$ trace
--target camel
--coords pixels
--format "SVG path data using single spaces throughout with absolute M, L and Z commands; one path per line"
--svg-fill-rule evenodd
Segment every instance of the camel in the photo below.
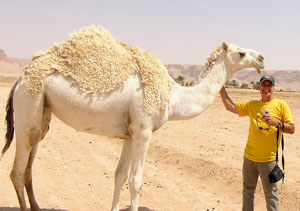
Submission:
M 32 211 L 41 210 L 35 198 L 32 183 L 32 166 L 38 147 L 39 142 L 44 138 L 49 128 L 52 113 L 65 123 L 78 131 L 125 139 L 120 158 L 115 173 L 115 182 L 112 206 L 112 211 L 119 211 L 120 194 L 122 187 L 128 178 L 128 172 L 130 167 L 129 181 L 131 200 L 131 211 L 138 211 L 138 194 L 143 183 L 142 178 L 144 165 L 148 148 L 153 132 L 158 129 L 169 120 L 186 120 L 197 116 L 210 106 L 225 82 L 231 78 L 232 74 L 246 68 L 255 68 L 258 73 L 264 68 L 264 60 L 262 55 L 254 50 L 241 48 L 233 44 L 229 44 L 224 42 L 208 60 L 204 73 L 200 76 L 196 85 L 189 87 L 184 87 L 172 81 L 172 86 L 170 92 L 170 100 L 167 107 L 162 116 L 155 112 L 150 113 L 143 110 L 143 85 L 139 73 L 132 73 L 120 88 L 116 88 L 107 93 L 94 93 L 92 97 L 76 86 L 71 78 L 55 70 L 43 79 L 42 90 L 29 96 L 25 86 L 22 82 L 25 76 L 21 76 L 11 89 L 7 103 L 6 112 L 6 122 L 7 126 L 6 143 L 2 151 L 2 156 L 9 147 L 13 139 L 15 128 L 16 140 L 16 150 L 14 162 L 10 176 L 15 189 L 20 206 L 20 210 L 26 211 L 27 207 L 24 195 L 24 186 L 25 186 Z

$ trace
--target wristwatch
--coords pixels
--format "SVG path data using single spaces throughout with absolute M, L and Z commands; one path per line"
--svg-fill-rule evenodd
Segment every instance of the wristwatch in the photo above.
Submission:
M 279 121 L 277 126 L 275 127 L 279 129 L 282 127 L 282 123 Z

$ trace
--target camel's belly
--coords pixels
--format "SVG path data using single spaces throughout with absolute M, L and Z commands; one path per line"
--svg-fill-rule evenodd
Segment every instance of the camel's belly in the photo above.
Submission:
M 77 108 L 71 105 L 66 105 L 54 104 L 56 105 L 51 105 L 51 109 L 56 116 L 65 123 L 78 131 L 81 131 L 95 134 L 108 136 L 115 137 L 122 137 L 128 134 L 128 115 L 124 113 L 119 112 L 109 113 L 111 114 L 105 113 L 95 110 L 93 112 L 89 111 L 83 111 L 79 108 Z
M 96 134 L 114 137 L 126 137 L 128 134 L 128 126 L 130 121 L 129 112 L 129 108 L 131 104 L 133 90 L 135 90 L 135 96 L 139 86 L 139 82 L 136 76 L 132 76 L 126 84 L 130 84 L 130 88 L 124 84 L 124 88 L 110 94 L 97 94 L 93 96 L 79 90 L 78 88 L 71 84 L 71 79 L 67 79 L 60 74 L 54 74 L 45 78 L 45 88 L 46 102 L 56 116 L 68 125 L 79 131 L 83 131 Z

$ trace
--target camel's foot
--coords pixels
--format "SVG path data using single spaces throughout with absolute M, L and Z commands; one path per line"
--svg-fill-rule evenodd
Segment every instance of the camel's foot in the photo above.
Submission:
M 30 210 L 33 211 L 43 211 L 38 207 L 40 206 L 33 206 L 35 207 L 31 207 Z
M 119 207 L 115 207 L 110 210 L 112 211 L 119 211 Z

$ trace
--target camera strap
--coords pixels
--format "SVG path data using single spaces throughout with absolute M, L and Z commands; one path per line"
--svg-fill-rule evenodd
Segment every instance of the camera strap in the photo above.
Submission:
M 282 181 L 284 184 L 284 169 L 285 165 L 284 154 L 284 137 L 282 132 L 281 142 L 282 150 L 282 160 L 283 176 Z M 277 140 L 276 145 L 277 143 L 276 159 L 276 165 L 278 165 L 278 153 L 279 137 L 280 131 L 278 130 L 280 130 L 278 127 L 277 132 Z

